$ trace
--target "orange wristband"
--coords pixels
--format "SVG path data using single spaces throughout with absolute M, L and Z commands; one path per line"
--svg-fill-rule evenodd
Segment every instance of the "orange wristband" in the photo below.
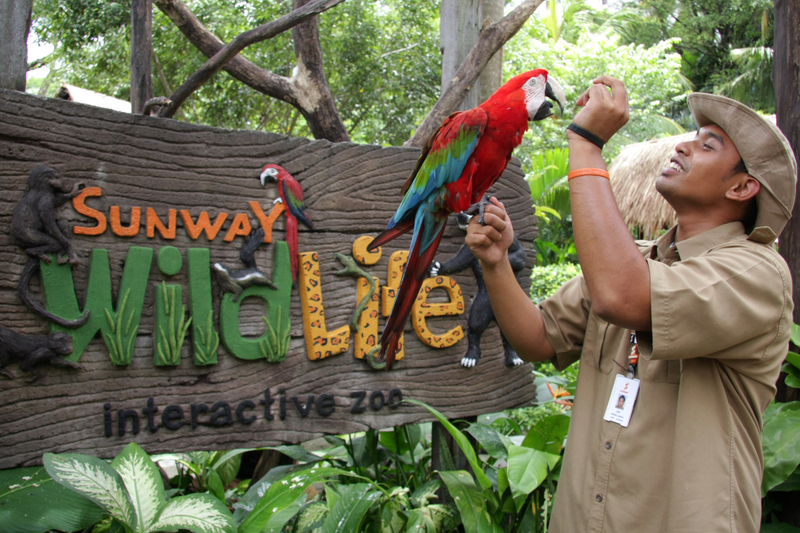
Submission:
M 588 175 L 603 177 L 610 180 L 610 175 L 608 171 L 597 168 L 584 168 L 571 171 L 568 174 L 568 182 L 577 177 Z

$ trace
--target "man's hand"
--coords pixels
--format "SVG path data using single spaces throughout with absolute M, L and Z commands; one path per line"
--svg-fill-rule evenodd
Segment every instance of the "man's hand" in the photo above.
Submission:
M 514 232 L 509 218 L 503 204 L 493 196 L 485 208 L 484 217 L 485 225 L 481 225 L 476 216 L 471 219 L 467 229 L 466 243 L 475 256 L 480 260 L 484 269 L 495 267 L 507 260 L 507 251 L 513 242 Z
M 602 76 L 593 80 L 592 85 L 578 98 L 576 105 L 583 108 L 573 119 L 574 123 L 596 135 L 606 142 L 620 129 L 627 123 L 629 116 L 628 96 L 623 82 L 610 76 Z M 581 137 L 569 130 L 567 134 L 570 140 Z

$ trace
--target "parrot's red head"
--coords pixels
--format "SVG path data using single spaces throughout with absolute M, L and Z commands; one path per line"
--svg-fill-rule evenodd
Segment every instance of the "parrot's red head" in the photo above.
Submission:
M 280 175 L 284 174 L 288 174 L 287 171 L 278 165 L 272 164 L 266 164 L 262 169 L 262 171 L 260 175 L 260 179 L 262 187 L 266 186 L 267 181 L 277 182 Z
M 552 99 L 559 107 L 562 114 L 566 101 L 564 91 L 560 84 L 543 69 L 536 69 L 518 75 L 512 78 L 502 86 L 487 100 L 486 104 L 496 103 L 502 105 L 506 105 L 512 101 L 520 105 L 524 105 L 529 121 L 538 121 L 553 115 L 552 110 L 553 104 L 547 101 L 546 97 Z M 525 98 L 514 98 L 516 91 L 521 91 Z

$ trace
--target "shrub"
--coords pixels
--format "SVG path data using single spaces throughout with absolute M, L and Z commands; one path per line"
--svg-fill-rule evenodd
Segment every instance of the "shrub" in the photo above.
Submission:
M 581 270 L 579 265 L 568 263 L 557 264 L 532 268 L 530 296 L 533 301 L 537 304 L 541 302 L 553 294 L 567 281 L 580 274 Z

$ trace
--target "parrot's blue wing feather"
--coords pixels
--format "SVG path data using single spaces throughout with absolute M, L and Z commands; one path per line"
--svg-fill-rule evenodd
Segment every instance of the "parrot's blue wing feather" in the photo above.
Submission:
M 444 193 L 444 185 L 454 182 L 459 179 L 488 121 L 488 114 L 480 107 L 471 110 L 454 114 L 447 118 L 426 146 L 428 150 L 423 152 L 412 180 L 406 184 L 405 195 L 387 228 L 391 228 L 400 221 L 413 216 L 420 203 L 429 201 L 432 195 Z

